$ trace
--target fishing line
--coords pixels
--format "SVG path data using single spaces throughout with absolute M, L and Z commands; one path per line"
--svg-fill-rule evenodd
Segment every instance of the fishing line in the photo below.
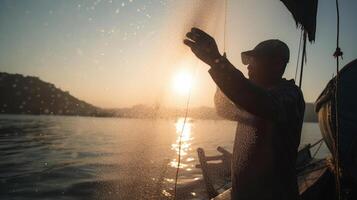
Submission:
M 178 177 L 181 161 L 181 154 L 182 140 L 182 136 L 186 125 L 188 114 L 189 108 L 189 104 L 191 99 L 192 89 L 192 81 L 196 75 L 197 73 L 197 66 L 196 64 L 196 69 L 194 74 L 195 75 L 191 77 L 191 85 L 189 89 L 188 97 L 187 98 L 185 112 L 184 119 L 181 130 L 179 138 L 178 158 L 177 167 L 175 176 L 174 193 L 174 199 L 176 200 L 177 196 L 177 185 Z

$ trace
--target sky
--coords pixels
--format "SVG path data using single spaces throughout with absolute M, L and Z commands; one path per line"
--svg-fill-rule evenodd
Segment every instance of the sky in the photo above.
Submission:
M 227 10 L 225 14 L 224 0 L 70 0 L 0 0 L 0 71 L 38 77 L 46 82 L 50 82 L 78 98 L 100 107 L 107 108 L 127 107 L 139 104 L 158 104 L 181 107 L 186 104 L 188 92 L 180 93 L 180 87 L 192 85 L 190 106 L 213 106 L 213 97 L 216 87 L 207 72 L 209 68 L 193 56 L 189 49 L 182 44 L 185 34 L 193 25 L 203 29 L 215 37 L 222 54 L 224 47 L 223 36 L 226 29 L 226 51 L 229 60 L 246 75 L 247 71 L 240 59 L 240 52 L 251 49 L 262 40 L 277 38 L 287 43 L 290 48 L 291 58 L 284 76 L 288 79 L 294 78 L 300 33 L 290 13 L 279 0 L 227 0 Z M 335 0 L 320 0 L 318 9 L 316 42 L 307 46 L 307 63 L 304 69 L 303 84 L 302 88 L 306 102 L 314 102 L 327 83 L 335 73 L 336 64 L 332 55 L 336 44 L 336 21 Z M 340 46 L 344 53 L 341 67 L 357 57 L 357 11 L 357 1 L 353 0 L 340 1 L 341 23 Z M 224 30 L 224 17 L 226 13 L 227 22 Z M 183 73 L 186 77 L 180 78 Z

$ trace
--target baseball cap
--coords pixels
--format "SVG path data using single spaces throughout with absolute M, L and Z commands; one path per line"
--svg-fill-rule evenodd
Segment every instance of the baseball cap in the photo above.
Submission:
M 259 57 L 277 57 L 281 58 L 284 62 L 288 63 L 289 62 L 290 52 L 288 46 L 283 42 L 277 39 L 271 39 L 262 42 L 257 45 L 253 50 L 247 51 L 241 53 L 242 63 L 245 65 L 247 65 L 252 61 L 250 60 Z

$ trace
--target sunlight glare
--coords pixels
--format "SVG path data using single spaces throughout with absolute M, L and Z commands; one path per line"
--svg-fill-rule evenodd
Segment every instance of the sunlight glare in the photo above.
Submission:
M 192 119 L 188 118 L 187 119 L 185 124 L 185 118 L 179 118 L 175 124 L 177 137 L 175 143 L 171 145 L 171 149 L 175 151 L 178 156 L 180 154 L 181 157 L 184 161 L 183 157 L 188 155 L 188 152 L 192 150 L 191 148 L 192 142 L 194 138 L 191 136 L 192 132 L 192 128 L 193 124 L 192 123 Z M 171 167 L 176 168 L 178 163 L 177 158 L 174 158 L 169 164 Z M 181 162 L 180 164 L 180 168 L 187 168 L 188 166 L 189 165 Z M 180 146 L 180 136 L 182 136 L 181 139 L 181 150 L 179 146 L 179 144 Z
M 192 86 L 192 76 L 190 72 L 182 70 L 183 71 L 178 72 L 175 76 L 173 80 L 173 88 L 174 92 L 180 95 L 186 95 L 189 93 Z

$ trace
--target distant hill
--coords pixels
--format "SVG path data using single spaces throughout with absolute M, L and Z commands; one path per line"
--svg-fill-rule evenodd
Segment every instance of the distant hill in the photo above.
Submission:
M 0 73 L 0 92 L 1 96 L 0 101 L 0 113 L 15 114 L 42 114 L 65 115 L 97 116 L 111 116 L 110 113 L 100 108 L 87 103 L 72 96 L 67 91 L 63 91 L 52 84 L 41 80 L 37 77 L 27 76 L 16 74 Z
M 177 108 L 159 108 L 158 106 L 138 105 L 129 108 L 107 109 L 103 109 L 80 100 L 73 96 L 68 91 L 64 91 L 58 88 L 53 84 L 41 80 L 37 77 L 29 76 L 25 76 L 17 74 L 0 73 L 0 113 L 9 114 L 28 114 L 67 115 L 92 116 L 103 117 L 116 117 L 139 118 L 175 118 L 185 116 L 185 110 Z M 209 107 L 197 107 L 195 108 L 190 108 L 188 115 L 192 118 L 199 119 L 223 119 L 217 115 L 215 108 Z M 311 103 L 307 103 L 306 106 L 304 121 L 309 122 L 317 122 L 317 117 L 314 111 L 314 105 Z

